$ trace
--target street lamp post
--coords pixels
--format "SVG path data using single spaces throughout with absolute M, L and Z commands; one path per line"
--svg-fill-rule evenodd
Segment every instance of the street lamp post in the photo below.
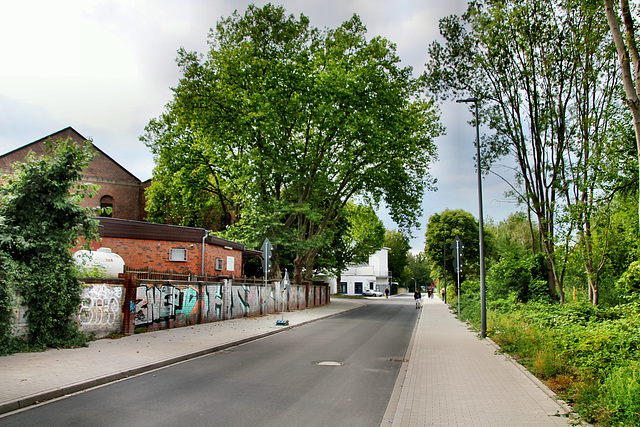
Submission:
M 484 252 L 484 241 L 483 218 L 482 178 L 481 173 L 481 159 L 479 133 L 478 99 L 474 97 L 470 98 L 457 100 L 458 103 L 473 103 L 475 107 L 476 140 L 477 156 L 478 197 L 479 201 L 479 247 L 480 269 L 481 295 L 481 337 L 486 338 L 486 292 L 485 275 Z
M 444 291 L 443 302 L 446 303 L 447 301 L 447 292 L 446 287 L 447 289 L 446 280 L 446 226 L 444 221 L 441 221 L 443 228 L 443 265 L 444 287 Z

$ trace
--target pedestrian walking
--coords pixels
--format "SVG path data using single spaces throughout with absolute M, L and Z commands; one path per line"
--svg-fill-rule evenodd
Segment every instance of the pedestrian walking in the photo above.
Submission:
M 385 298 L 388 298 L 389 294 L 389 290 L 388 286 L 385 290 Z
M 427 294 L 428 292 L 428 296 L 430 299 L 431 297 L 432 299 L 433 289 L 432 287 L 428 287 Z
M 421 300 L 421 295 L 420 291 L 416 289 L 416 290 L 414 293 L 414 297 L 416 304 L 416 309 L 418 309 L 420 308 Z

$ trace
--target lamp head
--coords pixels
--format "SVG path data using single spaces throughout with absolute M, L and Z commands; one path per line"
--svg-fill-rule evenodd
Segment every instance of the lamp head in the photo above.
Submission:
M 455 102 L 459 103 L 477 103 L 477 98 L 473 97 L 472 98 L 460 99 Z

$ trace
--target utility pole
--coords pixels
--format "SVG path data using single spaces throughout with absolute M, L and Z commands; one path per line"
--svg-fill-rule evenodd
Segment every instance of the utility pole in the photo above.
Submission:
M 462 99 L 455 101 L 459 103 L 473 103 L 475 106 L 476 143 L 477 153 L 477 170 L 478 188 L 479 210 L 479 247 L 481 294 L 481 337 L 486 339 L 486 333 L 487 329 L 486 322 L 486 288 L 485 277 L 484 242 L 483 217 L 482 177 L 481 174 L 481 157 L 479 133 L 479 124 L 478 99 L 474 97 L 475 98 Z

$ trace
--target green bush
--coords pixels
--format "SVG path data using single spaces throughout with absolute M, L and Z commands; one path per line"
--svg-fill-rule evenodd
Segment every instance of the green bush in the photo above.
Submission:
M 622 275 L 616 283 L 616 289 L 623 294 L 627 294 L 640 292 L 640 261 L 634 261 Z
M 488 304 L 488 334 L 505 352 L 513 355 L 534 374 L 545 380 L 587 420 L 602 425 L 638 425 L 640 401 L 640 304 L 636 301 L 610 308 L 598 308 L 586 302 L 573 302 L 562 305 L 536 302 L 524 303 L 517 302 L 517 297 L 514 293 L 507 299 L 492 301 Z
M 499 262 L 493 265 L 489 270 L 487 285 L 487 291 L 495 298 L 503 298 L 515 293 L 518 300 L 522 302 L 535 301 L 550 301 L 549 291 L 546 280 L 546 265 L 544 255 L 540 254 L 525 256 L 520 256 L 511 253 L 502 257 Z
M 11 261 L 4 253 L 0 252 L 0 355 L 9 354 L 12 349 L 11 340 L 12 342 L 12 336 L 11 332 L 13 315 L 13 298 L 14 294 L 13 287 L 13 279 L 12 274 L 13 266 Z
M 82 346 L 87 340 L 78 330 L 72 318 L 80 306 L 81 286 L 74 273 L 74 264 L 70 249 L 76 245 L 81 235 L 87 242 L 97 238 L 97 221 L 91 211 L 79 206 L 80 200 L 89 193 L 89 186 L 80 185 L 81 172 L 89 163 L 93 155 L 89 142 L 80 144 L 68 140 L 45 143 L 49 155 L 40 157 L 30 154 L 24 163 L 16 165 L 14 174 L 0 190 L 0 249 L 2 268 L 0 275 L 0 334 L 5 338 L 11 336 L 11 316 L 6 320 L 11 307 L 14 291 L 21 296 L 22 301 L 16 302 L 26 306 L 29 330 L 28 343 L 31 348 Z M 7 346 L 2 350 L 8 353 L 12 349 Z
M 602 386 L 602 390 L 604 406 L 608 416 L 613 423 L 617 423 L 624 425 L 629 420 L 635 420 L 637 424 L 640 420 L 640 361 L 636 360 L 631 360 L 625 364 L 612 369 L 610 374 L 605 380 Z

